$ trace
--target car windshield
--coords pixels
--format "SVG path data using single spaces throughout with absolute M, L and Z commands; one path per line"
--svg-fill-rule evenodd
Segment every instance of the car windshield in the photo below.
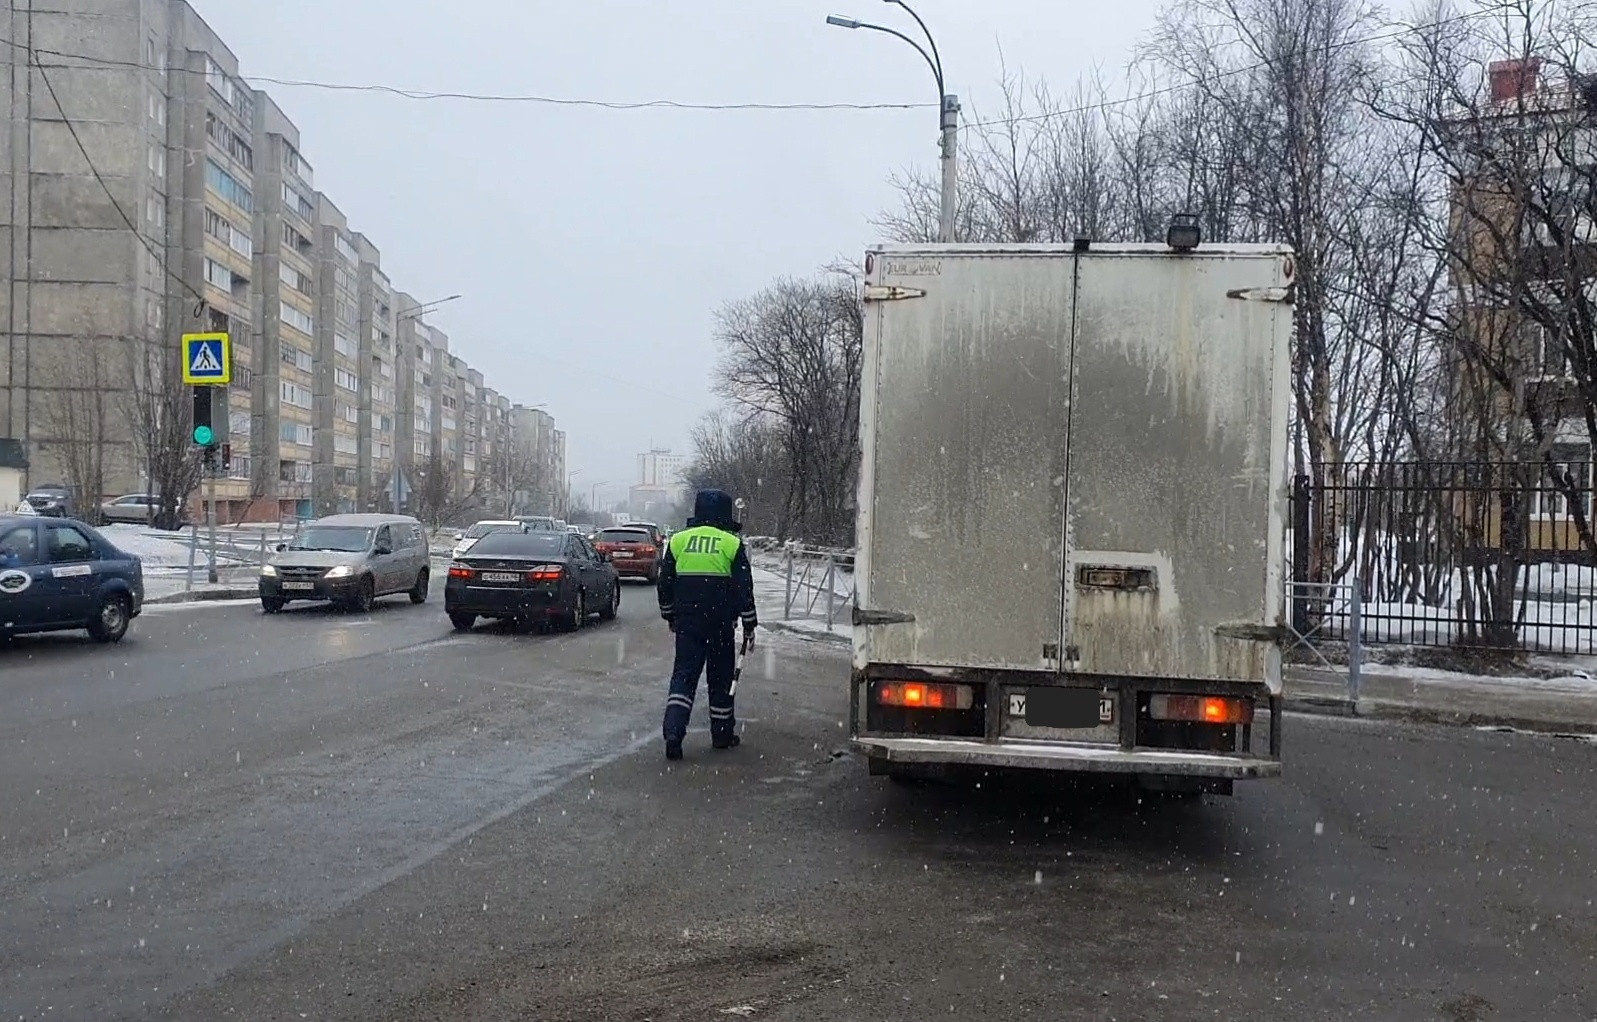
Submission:
M 555 557 L 563 555 L 566 539 L 563 533 L 537 533 L 501 532 L 486 536 L 471 548 L 471 556 L 542 557 Z
M 520 531 L 522 526 L 518 523 L 494 522 L 479 522 L 467 529 L 462 538 L 467 539 L 480 539 L 496 532 L 515 531 Z
M 644 543 L 652 541 L 652 537 L 647 531 L 636 529 L 608 529 L 600 532 L 595 538 L 595 542 L 604 543 Z
M 372 530 L 364 527 L 314 525 L 302 529 L 289 545 L 289 549 L 349 552 L 361 552 L 369 548 Z

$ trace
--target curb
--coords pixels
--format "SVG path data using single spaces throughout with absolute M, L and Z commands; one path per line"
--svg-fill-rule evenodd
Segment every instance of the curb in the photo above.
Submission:
M 1287 695 L 1282 706 L 1286 711 L 1321 716 L 1385 720 L 1411 723 L 1473 728 L 1507 728 L 1569 737 L 1597 738 L 1597 723 L 1508 714 L 1451 711 L 1361 698 L 1356 704 L 1345 698 Z
M 211 602 L 254 598 L 259 594 L 256 586 L 247 589 L 239 588 L 196 590 L 187 592 L 179 592 L 158 597 L 149 598 L 144 601 L 144 606 L 183 604 L 201 602 Z
M 797 627 L 789 623 L 781 621 L 768 622 L 761 619 L 759 628 L 842 645 L 849 645 L 852 641 L 845 635 L 833 632 L 815 631 Z

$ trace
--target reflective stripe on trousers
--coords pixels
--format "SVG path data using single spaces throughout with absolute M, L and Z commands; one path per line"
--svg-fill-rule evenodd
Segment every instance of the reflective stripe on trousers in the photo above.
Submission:
M 663 734 L 667 741 L 681 741 L 686 734 L 701 671 L 706 675 L 712 738 L 728 737 L 736 730 L 733 681 L 735 663 L 735 622 L 729 621 L 725 623 L 679 620 L 676 632 L 676 653 L 663 722 Z

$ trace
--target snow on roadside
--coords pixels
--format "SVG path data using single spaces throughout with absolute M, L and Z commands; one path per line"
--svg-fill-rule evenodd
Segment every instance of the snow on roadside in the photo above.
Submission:
M 123 552 L 139 557 L 146 567 L 188 567 L 190 552 L 187 535 L 183 533 L 161 534 L 151 532 L 147 527 L 124 524 L 112 524 L 101 527 L 98 531 L 110 542 Z M 208 566 L 208 559 L 203 547 L 196 552 L 195 561 L 196 566 Z
M 786 575 L 756 564 L 753 571 L 756 604 L 762 624 L 787 628 L 792 630 L 820 635 L 829 634 L 843 640 L 852 641 L 851 614 L 841 594 L 834 606 L 834 620 L 829 630 L 826 622 L 824 596 L 816 603 L 815 616 L 807 616 L 807 604 L 803 598 L 795 601 L 795 616 L 784 620 L 787 589 Z

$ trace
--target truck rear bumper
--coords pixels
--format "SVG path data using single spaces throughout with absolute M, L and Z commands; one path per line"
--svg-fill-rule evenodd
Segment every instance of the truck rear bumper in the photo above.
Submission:
M 852 747 L 868 757 L 906 764 L 957 764 L 989 767 L 1108 773 L 1145 774 L 1240 779 L 1280 777 L 1281 761 L 1256 757 L 1198 752 L 1139 749 L 1130 751 L 1114 747 L 1005 739 L 995 742 L 947 738 L 867 737 L 852 739 Z

